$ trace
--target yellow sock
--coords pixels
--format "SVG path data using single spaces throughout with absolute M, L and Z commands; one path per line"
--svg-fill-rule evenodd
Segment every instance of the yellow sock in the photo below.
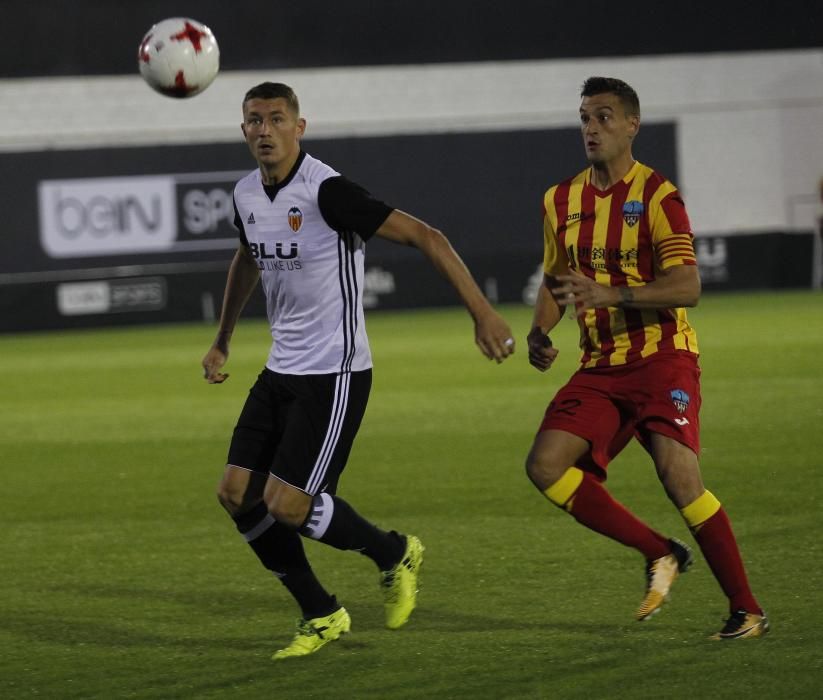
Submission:
M 715 514 L 721 507 L 721 502 L 709 491 L 707 490 L 694 501 L 680 510 L 681 514 L 689 528 L 694 532 L 698 530 L 700 526 Z
M 574 495 L 581 483 L 584 477 L 584 472 L 579 467 L 572 466 L 565 471 L 561 478 L 544 491 L 543 494 L 554 504 L 568 511 L 570 511 Z

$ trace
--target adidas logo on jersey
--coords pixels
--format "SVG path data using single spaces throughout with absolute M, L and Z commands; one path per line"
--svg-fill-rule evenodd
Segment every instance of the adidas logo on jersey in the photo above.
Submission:
M 255 224 L 255 221 L 253 212 L 252 212 L 247 219 L 247 224 Z

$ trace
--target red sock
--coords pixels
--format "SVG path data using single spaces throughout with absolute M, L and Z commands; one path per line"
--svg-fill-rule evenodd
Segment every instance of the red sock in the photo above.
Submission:
M 587 472 L 566 508 L 576 520 L 587 527 L 630 547 L 637 549 L 650 561 L 671 553 L 671 547 L 667 538 L 653 530 L 635 516 L 617 501 L 613 499 L 606 489 L 591 475 Z
M 729 520 L 722 506 L 718 511 L 694 530 L 693 534 L 710 568 L 730 603 L 730 613 L 742 609 L 752 613 L 762 614 L 762 610 L 751 592 L 745 570 Z

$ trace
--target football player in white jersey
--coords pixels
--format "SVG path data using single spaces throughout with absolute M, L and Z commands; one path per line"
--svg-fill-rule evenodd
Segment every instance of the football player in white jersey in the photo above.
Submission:
M 273 341 L 267 363 L 250 392 L 235 428 L 217 497 L 262 563 L 278 577 L 299 604 L 302 616 L 293 642 L 273 655 L 277 659 L 310 654 L 350 629 L 350 615 L 318 581 L 305 556 L 301 535 L 343 550 L 355 550 L 372 559 L 380 570 L 387 627 L 395 630 L 406 623 L 415 605 L 424 547 L 416 536 L 378 529 L 336 494 L 336 488 L 366 406 L 371 382 L 371 360 L 362 307 L 365 242 L 373 235 L 418 248 L 454 287 L 475 323 L 475 341 L 483 354 L 500 363 L 515 350 L 510 328 L 491 306 L 444 235 L 427 224 L 376 199 L 362 188 L 304 152 L 299 144 L 306 127 L 294 90 L 282 83 L 262 83 L 244 96 L 242 133 L 259 167 L 238 183 L 234 191 L 235 221 L 241 240 L 229 270 L 217 336 L 202 362 L 206 381 L 219 384 L 229 376 L 221 371 L 228 358 L 230 340 L 240 313 L 258 281 L 262 280 Z

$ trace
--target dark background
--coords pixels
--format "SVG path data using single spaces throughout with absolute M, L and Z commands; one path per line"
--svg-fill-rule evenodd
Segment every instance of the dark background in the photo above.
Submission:
M 304 149 L 370 190 L 375 196 L 442 229 L 461 252 L 494 257 L 509 251 L 527 252 L 537 260 L 542 254 L 542 195 L 549 186 L 585 168 L 579 129 L 566 129 L 458 134 L 440 134 L 304 140 Z M 42 250 L 37 232 L 37 183 L 41 180 L 223 171 L 251 171 L 255 165 L 245 145 L 238 139 L 238 144 L 191 145 L 9 153 L 0 156 L 0 180 L 4 183 L 3 199 L 16 204 L 2 213 L 7 255 L 0 257 L 0 272 L 21 272 L 155 262 L 159 256 L 165 261 L 183 261 L 184 253 L 52 259 Z M 647 124 L 634 152 L 639 160 L 653 161 L 657 169 L 676 182 L 674 125 Z M 369 262 L 417 257 L 417 252 L 377 239 L 369 242 Z M 198 259 L 227 259 L 226 251 L 198 252 Z
M 153 23 L 170 16 L 190 16 L 209 25 L 219 40 L 223 70 L 240 70 L 623 56 L 813 48 L 823 42 L 823 2 L 696 3 L 636 2 L 463 1 L 347 0 L 336 2 L 229 2 L 225 0 L 113 2 L 100 0 L 21 2 L 0 1 L 4 32 L 0 48 L 0 78 L 135 74 L 137 45 Z M 3 184 L 2 236 L 6 253 L 0 257 L 0 331 L 187 320 L 201 318 L 204 295 L 219 305 L 231 250 L 200 251 L 195 257 L 179 253 L 51 260 L 41 249 L 38 234 L 37 183 L 40 179 L 247 170 L 254 166 L 240 139 L 236 144 L 111 148 L 0 154 L 0 180 Z M 500 301 L 522 301 L 542 257 L 540 201 L 545 188 L 584 167 L 579 131 L 575 128 L 305 140 L 306 150 L 372 190 L 376 196 L 443 229 L 487 292 Z M 808 286 L 810 279 L 782 265 L 788 245 L 801 260 L 811 258 L 811 236 L 787 235 L 714 237 L 706 230 L 703 244 L 724 253 L 702 267 L 708 289 Z M 379 295 L 379 308 L 456 304 L 455 294 L 419 254 L 378 240 L 369 242 L 367 264 L 392 275 L 396 289 Z M 165 292 L 162 309 L 146 309 L 139 304 L 116 313 L 63 317 L 56 306 L 60 282 L 77 278 L 77 269 L 93 280 L 96 276 L 113 284 L 159 284 Z M 635 146 L 635 155 L 678 184 L 677 129 L 674 124 L 646 124 Z M 165 274 L 156 271 L 157 263 L 187 263 L 187 272 Z M 262 296 L 255 295 L 247 312 L 263 313 Z M 59 122 L 61 105 L 53 105 Z
M 253 169 L 253 163 L 243 142 L 235 144 L 190 145 L 12 153 L 0 156 L 0 181 L 5 182 L 3 198 L 16 204 L 3 213 L 3 231 L 7 255 L 0 257 L 0 331 L 72 326 L 113 325 L 144 322 L 191 320 L 200 316 L 202 295 L 207 292 L 219 305 L 232 250 L 169 252 L 52 259 L 42 249 L 38 233 L 37 184 L 47 172 L 48 179 L 108 177 Z M 521 301 L 526 283 L 542 260 L 542 194 L 551 185 L 584 168 L 579 129 L 561 129 L 304 140 L 304 149 L 370 189 L 377 197 L 444 230 L 481 285 L 493 278 L 498 301 Z M 80 279 L 109 278 L 117 265 L 132 270 L 127 276 L 143 276 L 156 274 L 157 265 L 179 266 L 161 273 L 167 288 L 167 304 L 160 310 L 131 309 L 127 314 L 62 317 L 54 304 L 60 282 Z M 451 305 L 458 301 L 452 289 L 418 251 L 374 238 L 367 245 L 367 266 L 390 271 L 397 289 L 380 297 L 379 308 Z M 675 127 L 671 124 L 644 125 L 644 138 L 637 145 L 637 158 L 655 161 L 656 167 L 672 178 L 676 178 Z M 263 314 L 262 295 L 253 295 L 246 313 Z M 221 231 L 221 237 L 237 235 L 227 224 Z M 13 281 L 3 285 L 4 273 Z
M 208 24 L 218 37 L 224 70 L 360 65 L 397 64 L 743 51 L 818 47 L 823 41 L 823 4 L 820 0 L 698 3 L 600 0 L 581 2 L 553 2 L 546 0 L 342 0 L 287 2 L 280 0 L 233 2 L 225 0 L 143 0 L 119 2 L 112 0 L 43 0 L 39 2 L 1 1 L 3 40 L 0 44 L 0 78 L 46 75 L 125 74 L 135 71 L 137 44 L 152 24 L 166 17 L 187 16 Z

